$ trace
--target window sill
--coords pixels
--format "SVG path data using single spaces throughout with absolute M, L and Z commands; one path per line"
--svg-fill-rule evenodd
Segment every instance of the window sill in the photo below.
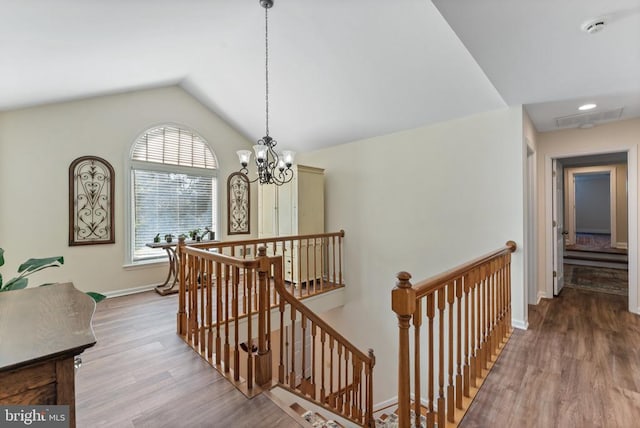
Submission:
M 169 261 L 166 257 L 162 259 L 156 259 L 144 261 L 141 261 L 125 264 L 122 267 L 126 270 L 133 270 L 142 269 L 155 268 L 165 264 Z

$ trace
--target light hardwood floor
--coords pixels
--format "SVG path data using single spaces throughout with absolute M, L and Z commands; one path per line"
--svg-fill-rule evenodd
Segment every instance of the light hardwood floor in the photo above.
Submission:
M 552 300 L 544 300 L 538 305 L 529 307 L 529 331 L 515 330 L 462 422 L 460 427 L 621 427 L 628 428 L 640 426 L 640 317 L 627 312 L 627 297 L 581 291 L 565 288 L 559 297 Z
M 77 400 L 77 424 L 78 428 L 111 427 L 123 428 L 138 427 L 299 427 L 300 425 L 265 396 L 258 396 L 249 401 L 232 385 L 223 378 L 177 336 L 175 326 L 177 302 L 177 295 L 161 297 L 152 291 L 131 296 L 108 299 L 99 304 L 94 319 L 94 329 L 98 345 L 82 353 L 83 365 L 77 372 L 76 392 Z
M 530 329 L 526 331 L 515 330 L 460 426 L 465 427 L 640 427 L 640 317 L 626 312 L 626 297 L 565 289 L 560 297 L 529 308 Z M 249 401 L 176 336 L 175 329 L 176 296 L 159 297 L 152 292 L 102 301 L 93 320 L 98 344 L 83 354 L 84 365 L 77 373 L 77 409 L 78 427 L 172 427 L 293 427 L 299 424 L 262 395 Z

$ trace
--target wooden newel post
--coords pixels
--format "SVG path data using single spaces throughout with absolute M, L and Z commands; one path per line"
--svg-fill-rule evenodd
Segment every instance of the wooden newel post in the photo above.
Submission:
M 270 264 L 269 259 L 266 255 L 266 247 L 262 246 L 258 248 L 258 259 L 260 263 L 258 270 L 259 287 L 258 294 L 258 350 L 255 362 L 256 383 L 259 385 L 264 385 L 272 381 L 272 361 L 270 345 L 267 341 L 269 333 L 267 327 L 267 316 L 270 316 L 270 310 L 268 302 Z
M 178 241 L 176 255 L 178 262 L 179 292 L 177 319 L 177 333 L 180 335 L 186 335 L 187 331 L 186 301 L 186 257 L 183 252 L 185 245 L 184 239 Z
M 402 428 L 408 428 L 410 423 L 410 367 L 409 344 L 409 328 L 411 319 L 416 307 L 416 293 L 409 281 L 412 276 L 407 272 L 401 272 L 397 274 L 397 281 L 396 286 L 392 291 L 392 309 L 398 317 L 399 337 L 398 372 L 398 426 Z

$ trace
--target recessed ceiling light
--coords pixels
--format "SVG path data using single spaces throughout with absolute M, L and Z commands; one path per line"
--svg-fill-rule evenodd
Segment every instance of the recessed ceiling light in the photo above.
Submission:
M 583 105 L 582 105 L 578 108 L 580 111 L 584 111 L 593 109 L 597 107 L 597 105 L 593 103 L 588 103 Z

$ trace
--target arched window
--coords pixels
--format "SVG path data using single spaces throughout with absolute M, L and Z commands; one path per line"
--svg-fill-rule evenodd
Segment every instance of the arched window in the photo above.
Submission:
M 146 244 L 151 242 L 158 233 L 164 242 L 165 235 L 173 235 L 175 240 L 181 234 L 188 234 L 190 230 L 209 228 L 213 231 L 217 231 L 217 183 L 216 176 L 218 164 L 214 154 L 206 141 L 195 132 L 173 125 L 163 125 L 147 130 L 135 142 L 132 148 L 130 157 L 131 171 L 131 262 L 137 262 L 165 256 L 164 251 L 147 247 Z

